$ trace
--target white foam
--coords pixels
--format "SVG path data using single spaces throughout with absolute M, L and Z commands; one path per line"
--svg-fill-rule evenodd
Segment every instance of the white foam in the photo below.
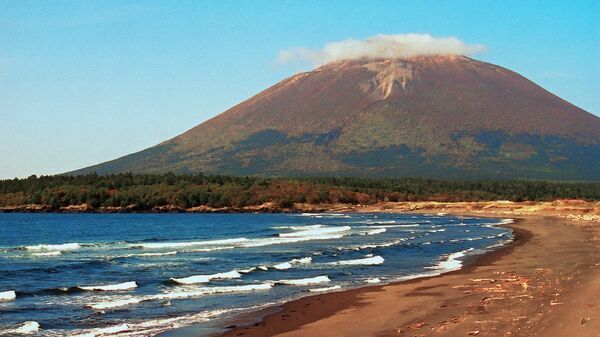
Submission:
M 373 284 L 380 283 L 382 282 L 380 278 L 370 278 L 366 280 L 365 279 L 365 283 Z
M 32 334 L 38 332 L 40 326 L 38 322 L 34 321 L 27 321 L 23 323 L 22 323 L 18 326 L 12 329 L 2 331 L 0 329 L 0 333 L 8 335 L 23 335 Z
M 400 244 L 401 243 L 408 240 L 408 238 L 402 238 L 390 242 L 378 243 L 369 244 L 353 246 L 345 247 L 341 247 L 335 248 L 339 251 L 345 251 L 352 250 L 356 251 L 365 249 L 380 248 L 389 247 Z
M 325 240 L 338 239 L 343 237 L 347 234 L 341 233 L 337 234 L 325 235 L 313 235 L 294 237 L 279 237 L 260 239 L 250 240 L 247 242 L 240 244 L 239 247 L 259 247 L 273 245 L 293 243 L 316 240 Z
M 309 292 L 325 292 L 333 290 L 341 289 L 341 286 L 339 285 L 334 285 L 336 286 L 320 288 L 309 289 Z
M 349 226 L 337 226 L 335 227 L 323 227 L 304 230 L 297 231 L 289 233 L 280 233 L 278 237 L 289 238 L 297 238 L 316 237 L 330 234 L 343 232 L 348 231 L 352 228 Z
M 47 252 L 45 252 L 31 253 L 33 254 L 31 255 L 44 257 L 49 256 L 60 256 L 62 254 L 61 251 L 51 251 Z
M 325 227 L 325 226 L 321 224 L 316 224 L 318 225 L 313 225 L 295 226 L 282 226 L 272 227 L 275 229 L 287 229 L 298 230 L 296 231 L 302 230 L 315 229 Z
M 378 248 L 390 247 L 391 246 L 397 245 L 408 240 L 405 238 L 401 238 L 403 239 L 400 239 L 389 242 L 377 244 L 370 244 L 358 246 L 359 249 Z
M 77 288 L 87 291 L 120 291 L 131 290 L 137 288 L 137 284 L 134 280 L 130 282 L 126 282 L 117 284 L 104 285 L 84 286 L 78 286 Z
M 221 246 L 217 247 L 203 248 L 192 249 L 181 251 L 184 253 L 185 253 L 206 252 L 222 250 L 233 249 L 237 247 L 235 246 Z
M 145 300 L 141 297 L 128 297 L 126 298 L 122 298 L 115 300 L 103 302 L 94 303 L 86 305 L 86 307 L 97 310 L 101 310 L 110 309 L 126 306 L 133 304 L 137 304 Z
M 145 337 L 158 335 L 162 332 L 208 321 L 223 314 L 244 311 L 256 310 L 277 304 L 275 303 L 266 303 L 260 305 L 249 307 L 213 310 L 174 317 L 161 318 L 157 318 L 141 321 L 124 323 L 115 326 L 96 329 L 90 329 L 73 331 L 57 330 L 53 332 L 50 336 L 92 337 L 102 336 L 127 337 Z M 123 326 L 127 324 L 127 329 Z
M 293 243 L 316 240 L 322 240 L 339 239 L 349 234 L 351 227 L 347 226 L 327 227 L 319 225 L 309 226 L 287 226 L 291 229 L 298 229 L 289 233 L 281 233 L 276 237 L 255 239 L 239 238 L 208 241 L 182 242 L 156 243 L 143 243 L 130 245 L 131 248 L 157 249 L 172 248 L 181 248 L 199 246 L 209 246 L 182 251 L 187 253 L 194 252 L 205 252 L 228 249 L 258 247 L 273 245 Z
M 272 267 L 278 270 L 286 270 L 291 268 L 295 265 L 307 264 L 311 264 L 312 262 L 312 257 L 306 257 L 298 259 L 293 259 L 288 262 L 284 262 L 275 265 Z
M 321 213 L 317 215 L 315 215 L 315 217 L 320 218 L 326 217 L 339 218 L 351 218 L 351 216 L 346 214 L 338 213 Z
M 356 222 L 358 223 L 375 224 L 395 224 L 398 222 L 395 220 L 368 220 L 361 222 Z
M 221 279 L 230 279 L 239 278 L 242 276 L 238 271 L 234 270 L 228 272 L 212 274 L 213 275 L 197 275 L 184 278 L 171 278 L 170 280 L 177 283 L 182 284 L 190 284 L 207 283 L 212 280 Z
M 175 251 L 168 251 L 170 252 L 153 253 L 149 253 L 129 254 L 122 256 L 126 258 L 133 257 L 145 257 L 164 256 L 175 255 L 179 252 Z
M 12 290 L 8 291 L 0 292 L 0 302 L 5 302 L 12 301 L 16 299 L 16 295 L 15 291 Z
M 75 335 L 74 337 L 93 337 L 105 335 L 110 335 L 122 332 L 129 331 L 130 327 L 126 324 L 122 324 L 110 327 L 93 329 L 86 333 L 82 334 Z
M 228 293 L 246 292 L 260 290 L 267 290 L 273 287 L 271 283 L 263 283 L 261 284 L 254 284 L 235 286 L 209 287 L 204 287 L 194 291 L 188 292 L 180 292 L 166 293 L 163 295 L 158 295 L 159 299 L 173 299 L 193 297 L 209 294 Z
M 144 243 L 132 244 L 131 247 L 134 248 L 155 249 L 174 248 L 190 247 L 207 245 L 208 246 L 214 245 L 233 244 L 248 241 L 248 239 L 244 238 L 234 238 L 230 239 L 212 240 L 203 241 L 181 242 L 168 242 L 148 243 Z
M 302 216 L 309 217 L 320 215 L 319 213 L 300 213 L 302 214 L 298 214 L 298 216 Z
M 295 259 L 291 260 L 290 263 L 293 264 L 308 264 L 312 263 L 312 257 L 303 257 L 305 258 Z
M 509 240 L 500 240 L 498 243 L 485 247 L 487 249 L 492 249 L 496 248 L 501 247 L 513 241 L 512 239 L 507 239 Z
M 326 276 L 316 276 L 318 277 L 300 279 L 280 280 L 275 282 L 276 284 L 293 285 L 301 286 L 306 285 L 325 283 L 330 282 L 330 279 Z
M 272 267 L 278 270 L 286 270 L 291 268 L 293 266 L 288 262 L 284 262 L 275 265 Z
M 369 227 L 376 228 L 407 228 L 418 227 L 421 225 L 419 224 L 399 224 L 381 225 L 376 224 L 372 225 L 369 225 Z
M 426 267 L 427 269 L 442 270 L 445 272 L 457 270 L 461 269 L 463 265 L 463 261 L 459 259 L 465 256 L 467 252 L 474 250 L 473 247 L 465 250 L 449 254 L 445 258 L 436 265 L 431 267 Z
M 253 268 L 241 269 L 236 269 L 236 271 L 242 274 L 247 274 L 252 272 L 256 270 L 258 268 L 256 267 L 251 267 Z
M 64 244 L 43 244 L 30 246 L 26 246 L 25 249 L 31 251 L 67 251 L 76 250 L 82 247 L 79 243 L 66 243 Z
M 387 228 L 377 228 L 375 229 L 361 233 L 363 235 L 374 235 L 383 233 L 387 231 Z
M 332 262 L 328 264 L 335 265 L 380 265 L 384 263 L 384 258 L 380 256 L 372 256 L 374 257 L 369 257 L 361 259 L 347 260 Z
M 204 287 L 198 288 L 192 291 L 176 291 L 153 295 L 134 297 L 125 297 L 110 301 L 88 304 L 86 307 L 98 310 L 103 310 L 116 308 L 148 301 L 173 300 L 198 297 L 210 294 L 246 292 L 263 290 L 267 290 L 272 287 L 272 283 L 264 283 L 260 284 L 254 284 L 238 286 L 210 287 Z

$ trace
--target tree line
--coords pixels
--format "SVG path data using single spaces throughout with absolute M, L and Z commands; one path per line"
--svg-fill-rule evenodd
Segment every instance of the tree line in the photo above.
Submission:
M 128 207 L 133 210 L 148 211 L 161 206 L 175 206 L 181 208 L 188 208 L 200 206 L 219 207 L 240 207 L 258 205 L 268 202 L 273 202 L 284 208 L 292 207 L 296 203 L 333 203 L 370 204 L 383 201 L 479 201 L 500 200 L 523 201 L 546 201 L 558 199 L 569 199 L 600 200 L 600 182 L 569 182 L 514 180 L 449 180 L 414 178 L 365 178 L 343 177 L 277 178 L 195 174 L 191 175 L 122 173 L 106 175 L 89 174 L 83 175 L 32 176 L 22 179 L 0 180 L 0 206 L 13 206 L 33 204 L 45 206 L 50 209 L 86 204 L 95 209 L 102 207 Z

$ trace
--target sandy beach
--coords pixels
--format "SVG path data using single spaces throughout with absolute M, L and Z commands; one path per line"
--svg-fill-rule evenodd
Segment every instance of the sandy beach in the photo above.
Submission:
M 411 212 L 438 212 L 478 216 L 511 217 L 517 220 L 508 226 L 514 230 L 516 239 L 512 244 L 467 262 L 463 269 L 438 276 L 418 279 L 381 286 L 375 286 L 307 297 L 283 304 L 278 312 L 268 314 L 259 322 L 250 324 L 239 322 L 223 336 L 411 336 L 587 336 L 600 337 L 600 228 L 596 219 L 598 211 L 574 211 L 573 205 L 562 205 L 544 208 L 506 207 L 507 203 L 487 204 L 487 208 L 453 204 L 431 204 L 427 207 L 415 207 L 413 202 Z M 406 204 L 372 206 L 350 211 L 366 211 L 407 212 Z

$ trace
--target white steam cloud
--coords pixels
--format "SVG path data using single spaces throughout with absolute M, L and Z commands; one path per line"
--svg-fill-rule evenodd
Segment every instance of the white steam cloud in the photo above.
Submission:
M 434 37 L 428 34 L 418 34 L 377 35 L 363 40 L 350 39 L 329 43 L 321 49 L 316 50 L 304 48 L 297 48 L 280 51 L 279 56 L 279 62 L 284 63 L 295 61 L 309 61 L 317 65 L 333 61 L 341 60 L 367 58 L 405 58 L 417 56 L 438 55 L 470 55 L 485 51 L 485 46 L 478 44 L 468 44 L 454 37 Z

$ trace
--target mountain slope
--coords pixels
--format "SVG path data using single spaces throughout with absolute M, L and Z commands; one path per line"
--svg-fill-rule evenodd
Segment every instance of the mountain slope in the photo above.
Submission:
M 143 151 L 75 172 L 99 172 L 203 172 L 249 175 L 345 175 L 368 176 L 420 176 L 462 178 L 495 178 L 600 179 L 600 119 L 550 93 L 518 74 L 498 66 L 461 56 L 430 56 L 405 59 L 365 59 L 330 63 L 309 72 L 297 74 L 283 81 L 175 138 Z

